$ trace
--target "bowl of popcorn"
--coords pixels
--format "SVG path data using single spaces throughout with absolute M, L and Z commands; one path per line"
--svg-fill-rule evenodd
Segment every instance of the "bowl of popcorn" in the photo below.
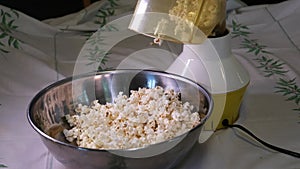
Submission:
M 56 82 L 43 89 L 35 95 L 28 107 L 27 114 L 28 120 L 32 127 L 40 136 L 44 144 L 57 160 L 68 168 L 108 169 L 112 168 L 125 169 L 155 169 L 159 168 L 164 169 L 171 168 L 178 164 L 198 140 L 203 125 L 212 112 L 213 102 L 210 94 L 199 84 L 187 78 L 161 71 L 127 69 L 125 70 L 114 70 L 89 73 L 66 78 Z

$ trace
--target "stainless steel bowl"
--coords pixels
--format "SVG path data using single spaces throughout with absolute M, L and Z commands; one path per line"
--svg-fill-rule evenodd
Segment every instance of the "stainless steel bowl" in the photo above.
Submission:
M 159 71 L 147 70 L 115 70 L 87 74 L 66 78 L 51 85 L 42 90 L 34 97 L 29 105 L 27 113 L 28 121 L 37 133 L 40 135 L 43 142 L 56 159 L 69 169 L 111 169 L 115 168 L 122 169 L 165 169 L 173 167 L 179 163 L 197 141 L 204 123 L 212 111 L 213 105 L 211 95 L 200 85 L 186 78 L 180 76 Z M 184 102 L 189 102 L 194 106 L 196 111 L 203 113 L 205 117 L 202 120 L 200 124 L 188 132 L 169 140 L 160 143 L 149 145 L 143 148 L 121 150 L 102 150 L 85 148 L 79 147 L 74 144 L 68 142 L 63 135 L 62 130 L 69 127 L 63 120 L 64 115 L 74 113 L 74 105 L 80 103 L 88 105 L 96 98 L 101 103 L 112 102 L 121 90 L 129 96 L 130 90 L 136 90 L 140 87 L 152 88 L 156 86 L 160 86 L 174 90 L 181 93 L 181 100 Z

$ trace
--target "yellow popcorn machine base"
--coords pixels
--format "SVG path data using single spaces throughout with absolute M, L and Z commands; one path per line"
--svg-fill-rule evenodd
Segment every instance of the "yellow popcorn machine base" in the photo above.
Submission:
M 230 32 L 227 31 L 227 34 L 223 36 L 214 38 L 210 38 L 198 45 L 184 45 L 182 53 L 179 56 L 169 68 L 167 72 L 175 73 L 189 78 L 201 84 L 208 89 L 208 91 L 212 94 L 214 105 L 213 112 L 204 125 L 200 140 L 200 142 L 204 142 L 213 134 L 215 130 L 223 128 L 222 121 L 226 118 L 231 125 L 238 119 L 240 106 L 242 102 L 244 94 L 250 81 L 248 72 L 247 72 L 233 55 L 231 49 L 230 41 L 231 39 Z
M 239 109 L 242 102 L 243 97 L 248 85 L 247 83 L 245 86 L 239 89 L 223 94 L 213 94 L 212 96 L 215 103 L 214 110 L 215 114 L 217 113 L 222 115 L 220 120 L 216 119 L 215 122 L 213 116 L 207 120 L 204 130 L 208 130 L 221 129 L 225 127 L 222 124 L 223 120 L 227 119 L 230 125 L 231 124 L 232 124 L 238 119 L 239 115 Z M 224 107 L 220 106 L 224 101 Z M 222 103 L 221 104 L 217 104 L 220 103 Z

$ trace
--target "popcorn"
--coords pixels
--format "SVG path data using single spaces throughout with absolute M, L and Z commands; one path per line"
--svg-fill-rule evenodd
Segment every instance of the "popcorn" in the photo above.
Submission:
M 200 123 L 200 116 L 198 112 L 192 112 L 193 106 L 187 102 L 183 104 L 180 98 L 180 94 L 175 93 L 174 90 L 163 90 L 162 87 L 158 86 L 152 89 L 140 88 L 136 91 L 132 90 L 129 98 L 121 92 L 118 95 L 114 102 L 115 103 L 107 103 L 104 105 L 99 104 L 97 100 L 93 101 L 90 106 L 79 104 L 75 110 L 77 114 L 73 115 L 66 115 L 65 117 L 67 121 L 72 128 L 69 130 L 65 129 L 63 132 L 67 140 L 71 142 L 75 141 L 79 147 L 82 147 L 98 149 L 126 149 L 143 147 L 150 144 L 153 144 L 167 140 L 182 134 L 188 131 Z

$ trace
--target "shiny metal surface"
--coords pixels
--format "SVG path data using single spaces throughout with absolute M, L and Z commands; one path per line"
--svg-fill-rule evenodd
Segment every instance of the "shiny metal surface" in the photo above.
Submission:
M 29 105 L 27 112 L 28 121 L 37 133 L 39 133 L 43 142 L 56 159 L 68 168 L 77 169 L 108 169 L 112 168 L 127 169 L 158 169 L 163 169 L 170 168 L 177 164 L 189 151 L 197 141 L 203 124 L 212 111 L 213 104 L 210 94 L 203 88 L 199 85 L 185 78 L 179 76 L 158 71 L 144 70 L 117 70 L 113 71 L 107 71 L 87 74 L 74 77 L 70 77 L 54 83 L 42 90 L 34 97 Z M 187 101 L 194 105 L 197 111 L 205 115 L 201 123 L 189 132 L 170 140 L 164 142 L 133 150 L 98 150 L 78 147 L 74 144 L 67 142 L 63 135 L 62 130 L 69 127 L 63 120 L 64 115 L 73 113 L 74 105 L 79 103 L 90 104 L 93 100 L 98 99 L 101 103 L 112 102 L 121 90 L 128 95 L 130 90 L 136 90 L 140 87 L 145 87 L 152 88 L 156 86 L 161 86 L 164 88 L 170 88 L 181 93 L 181 99 L 184 103 Z M 166 149 L 162 148 L 172 144 L 174 145 Z

